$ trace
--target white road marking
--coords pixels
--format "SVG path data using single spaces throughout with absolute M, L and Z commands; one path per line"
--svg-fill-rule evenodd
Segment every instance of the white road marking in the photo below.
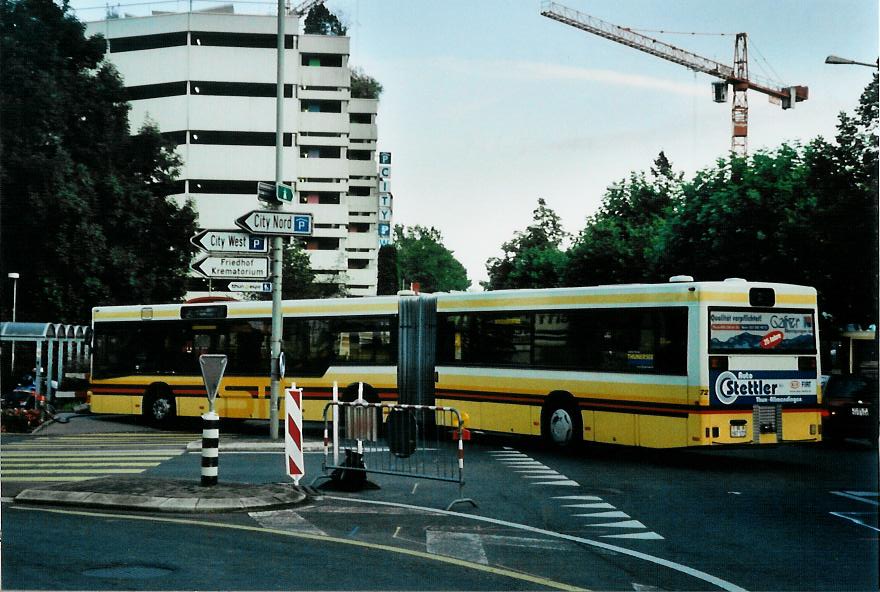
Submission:
M 591 524 L 587 526 L 594 527 L 617 528 L 631 528 L 646 529 L 646 526 L 637 520 L 631 520 L 627 521 L 617 522 L 611 523 Z
M 862 516 L 874 518 L 874 513 L 864 512 L 830 512 L 830 514 L 844 519 L 878 532 L 880 532 L 878 528 L 861 520 L 861 519 L 856 516 Z
M 603 499 L 597 496 L 583 495 L 570 495 L 566 496 L 556 496 L 551 499 L 572 500 L 587 500 L 600 501 Z
M 602 502 L 600 503 L 595 503 L 573 504 L 565 504 L 561 507 L 574 508 L 582 508 L 605 509 L 616 509 L 616 507 L 606 502 Z
M 303 532 L 327 536 L 327 534 L 293 510 L 287 510 L 252 512 L 248 514 L 257 521 L 262 527 L 297 532 Z
M 620 511 L 609 511 L 605 512 L 589 513 L 575 514 L 571 516 L 578 517 L 605 518 L 630 518 L 630 516 L 624 512 Z
M 645 532 L 641 533 L 634 533 L 611 535 L 603 535 L 599 538 L 633 539 L 640 540 L 666 540 L 662 536 L 654 532 Z
M 570 480 L 559 480 L 555 481 L 551 481 L 533 482 L 532 485 L 548 485 L 571 486 L 576 487 L 581 486 L 576 481 Z
M 543 472 L 554 471 L 548 467 L 542 468 L 534 467 L 536 468 L 522 469 L 517 469 L 513 472 L 520 473 L 538 473 Z
M 479 534 L 484 544 L 488 544 L 501 546 L 514 547 L 534 548 L 552 550 L 563 550 L 561 551 L 571 550 L 571 547 L 566 543 L 554 540 L 525 537 L 519 537 L 495 535 L 487 535 Z
M 354 502 L 365 504 L 408 509 L 412 511 L 425 512 L 440 515 L 450 516 L 493 524 L 525 531 L 600 548 L 645 561 L 671 569 L 711 584 L 729 592 L 747 592 L 746 590 L 730 582 L 697 569 L 669 560 L 631 549 L 614 545 L 600 541 L 547 530 L 527 525 L 481 516 L 398 503 L 331 496 L 325 496 L 325 498 L 347 503 Z
M 523 478 L 528 479 L 568 479 L 567 477 L 558 473 L 552 472 L 554 473 L 545 473 L 534 475 L 523 475 Z
M 829 492 L 832 494 L 862 502 L 871 505 L 876 506 L 880 506 L 878 502 L 870 499 L 866 499 L 859 494 L 866 494 L 872 496 L 876 495 L 876 494 L 864 492 L 836 491 Z
M 488 565 L 488 559 L 479 535 L 471 533 L 428 530 L 426 534 L 427 542 L 427 551 L 432 554 L 448 556 L 476 563 Z

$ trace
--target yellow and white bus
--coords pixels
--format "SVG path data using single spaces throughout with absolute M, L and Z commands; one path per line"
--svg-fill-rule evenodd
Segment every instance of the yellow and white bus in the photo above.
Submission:
M 176 416 L 199 416 L 207 411 L 207 400 L 199 365 L 200 354 L 221 352 L 229 357 L 216 405 L 220 417 L 247 419 L 269 419 L 270 379 L 271 302 L 229 302 L 102 307 L 93 308 L 93 329 L 97 331 L 93 342 L 90 403 L 94 413 L 135 414 L 159 423 Z M 305 420 L 320 420 L 334 381 L 350 396 L 358 381 L 366 383 L 364 398 L 372 402 L 396 399 L 397 319 L 397 296 L 356 299 L 295 300 L 283 302 L 283 349 L 287 366 L 285 387 L 294 382 L 303 390 Z
M 438 296 L 438 339 L 436 396 L 438 404 L 453 406 L 468 414 L 470 427 L 498 432 L 539 435 L 559 445 L 581 440 L 657 448 L 731 444 L 762 444 L 795 441 L 819 441 L 821 426 L 816 292 L 813 288 L 730 279 L 722 282 L 695 282 L 685 275 L 669 283 L 538 290 L 519 290 Z
M 671 283 L 284 302 L 284 349 L 287 361 L 287 379 L 304 388 L 304 419 L 319 421 L 335 380 L 352 396 L 357 382 L 364 382 L 368 401 L 398 400 L 398 361 L 417 351 L 435 378 L 430 399 L 410 400 L 410 385 L 399 385 L 405 401 L 452 406 L 467 415 L 469 429 L 538 436 L 561 445 L 587 441 L 658 448 L 819 441 L 821 421 L 816 291 L 804 286 L 740 281 L 700 282 L 680 276 Z M 200 415 L 208 408 L 198 368 L 198 354 L 225 353 L 230 358 L 217 403 L 218 413 L 226 417 L 268 419 L 270 302 L 225 302 L 221 303 L 94 308 L 94 341 L 91 400 L 93 412 L 141 414 L 158 421 L 171 415 Z M 400 324 L 404 301 L 414 298 L 433 301 L 426 313 Z

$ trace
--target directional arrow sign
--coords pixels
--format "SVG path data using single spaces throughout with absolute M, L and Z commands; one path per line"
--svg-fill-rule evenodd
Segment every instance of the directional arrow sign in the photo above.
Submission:
M 269 261 L 267 257 L 218 256 L 208 256 L 193 264 L 190 268 L 206 277 L 214 279 L 266 279 L 269 275 Z
M 236 225 L 254 234 L 286 236 L 310 236 L 312 232 L 312 215 L 280 211 L 271 211 L 258 210 L 252 211 L 236 220 Z
M 228 286 L 229 291 L 236 292 L 262 292 L 267 293 L 272 291 L 272 282 L 252 281 L 231 281 Z
M 190 240 L 192 244 L 201 249 L 210 252 L 253 253 L 268 253 L 268 240 L 262 236 L 253 236 L 244 232 L 229 230 L 218 230 L 206 229 L 193 236 Z

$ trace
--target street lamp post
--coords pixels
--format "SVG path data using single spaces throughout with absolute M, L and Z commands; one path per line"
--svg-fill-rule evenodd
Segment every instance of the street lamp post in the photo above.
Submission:
M 842 65 L 860 65 L 877 69 L 880 69 L 880 58 L 876 63 L 862 62 L 853 60 L 833 55 L 828 55 L 825 60 L 825 64 Z
M 15 323 L 16 321 L 17 293 L 17 282 L 20 277 L 20 273 L 15 272 L 8 273 L 8 278 L 13 280 L 13 294 L 12 317 L 12 322 Z M 16 341 L 11 341 L 11 371 L 14 381 L 15 367 L 15 351 Z

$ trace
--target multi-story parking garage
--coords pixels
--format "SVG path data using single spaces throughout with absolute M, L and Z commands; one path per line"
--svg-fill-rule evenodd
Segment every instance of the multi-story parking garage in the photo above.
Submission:
M 236 15 L 230 6 L 209 12 L 157 13 L 142 17 L 112 18 L 87 24 L 87 34 L 103 33 L 108 42 L 108 58 L 122 75 L 131 106 L 130 121 L 133 134 L 147 121 L 155 122 L 162 133 L 176 142 L 183 162 L 176 199 L 193 201 L 202 229 L 235 229 L 235 218 L 261 206 L 257 199 L 257 182 L 275 180 L 275 161 L 277 21 L 274 15 Z M 286 25 L 284 148 L 283 161 L 284 181 L 295 186 L 295 199 L 283 208 L 313 214 L 313 236 L 304 242 L 318 280 L 344 283 L 350 296 L 363 296 L 376 294 L 378 237 L 377 148 L 377 99 L 352 98 L 348 37 L 298 34 L 298 17 L 289 14 Z M 189 296 L 206 295 L 209 288 L 207 282 L 193 277 Z M 223 292 L 226 282 L 214 280 L 211 290 Z

